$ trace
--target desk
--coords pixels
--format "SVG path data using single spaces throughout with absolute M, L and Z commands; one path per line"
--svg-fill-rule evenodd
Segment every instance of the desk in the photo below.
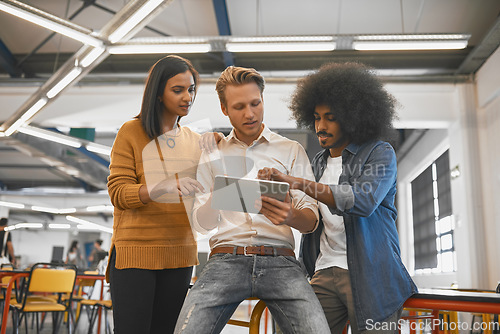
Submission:
M 433 320 L 439 318 L 439 310 L 494 314 L 500 314 L 500 294 L 484 292 L 474 292 L 458 291 L 439 289 L 420 289 L 418 294 L 414 295 L 405 302 L 404 307 L 424 309 L 428 309 L 432 310 Z M 432 327 L 433 333 L 437 333 L 439 328 Z
M 6 287 L 6 291 L 4 305 L 4 309 L 2 319 L 2 324 L 0 334 L 5 334 L 6 332 L 11 297 L 14 284 L 18 279 L 29 276 L 30 271 L 22 271 L 16 270 L 10 271 L 4 270 L 0 270 L 0 279 L 5 276 L 9 276 L 10 278 L 9 282 Z M 104 275 L 98 275 L 78 274 L 76 279 L 92 279 L 104 281 L 105 277 Z M 101 310 L 99 310 L 98 325 L 98 334 L 100 333 L 101 321 Z M 104 284 L 101 284 L 100 299 L 102 299 L 104 294 Z

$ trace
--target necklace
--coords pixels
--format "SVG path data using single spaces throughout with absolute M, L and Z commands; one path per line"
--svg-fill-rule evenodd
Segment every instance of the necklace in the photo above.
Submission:
M 173 130 L 175 134 L 176 131 L 177 133 L 177 129 L 179 129 L 179 133 L 175 135 L 171 136 L 167 135 L 167 132 L 171 132 L 169 131 L 168 131 L 163 134 L 166 140 L 166 143 L 169 148 L 174 148 L 176 144 L 175 139 L 175 138 L 179 137 L 180 133 L 180 128 L 177 123 L 176 123 Z

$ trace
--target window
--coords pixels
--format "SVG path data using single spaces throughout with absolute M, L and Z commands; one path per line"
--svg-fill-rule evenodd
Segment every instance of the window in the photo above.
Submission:
M 412 192 L 413 214 L 414 243 L 415 251 L 415 267 L 416 273 L 428 273 L 451 272 L 456 270 L 456 255 L 454 245 L 453 233 L 455 226 L 454 220 L 452 214 L 451 191 L 449 164 L 449 154 L 447 150 L 423 172 L 411 182 Z

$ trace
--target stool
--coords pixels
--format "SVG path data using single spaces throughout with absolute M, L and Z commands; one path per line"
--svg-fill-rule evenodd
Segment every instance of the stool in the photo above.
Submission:
M 248 321 L 235 320 L 231 319 L 226 323 L 237 326 L 245 327 L 249 328 L 249 334 L 259 334 L 259 328 L 262 314 L 266 308 L 266 304 L 260 299 L 253 309 L 251 313 L 250 320 Z M 259 298 L 253 298 L 253 297 L 246 300 L 256 300 Z M 266 334 L 267 332 L 267 318 L 266 320 Z

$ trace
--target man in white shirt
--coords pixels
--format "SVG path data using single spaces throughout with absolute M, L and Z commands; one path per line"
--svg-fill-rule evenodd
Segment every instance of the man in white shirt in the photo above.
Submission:
M 240 302 L 250 297 L 255 297 L 264 301 L 283 332 L 287 333 L 320 334 L 330 332 L 322 309 L 293 252 L 295 246 L 291 227 L 307 234 L 314 231 L 318 223 L 317 203 L 303 192 L 292 190 L 284 202 L 264 196 L 254 204 L 260 210 L 260 214 L 215 210 L 211 208 L 212 192 L 197 197 L 194 205 L 192 221 L 195 229 L 201 233 L 207 233 L 218 228 L 210 240 L 211 253 L 209 261 L 185 300 L 176 328 L 175 333 L 220 333 Z M 302 146 L 271 131 L 263 124 L 263 100 L 264 78 L 253 69 L 230 66 L 222 73 L 216 86 L 224 115 L 228 116 L 233 127 L 232 133 L 220 142 L 216 152 L 202 154 L 196 178 L 205 189 L 212 189 L 215 175 L 226 175 L 235 177 L 256 178 L 259 170 L 265 167 L 277 168 L 285 174 L 313 180 L 313 176 L 309 161 Z

